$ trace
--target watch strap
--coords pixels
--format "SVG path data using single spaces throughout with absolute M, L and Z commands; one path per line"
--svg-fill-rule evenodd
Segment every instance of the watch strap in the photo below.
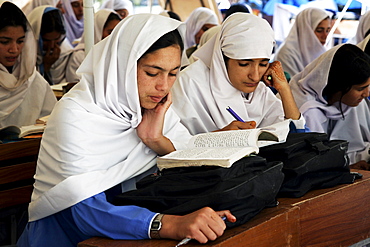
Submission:
M 150 237 L 153 239 L 160 239 L 159 231 L 160 231 L 162 226 L 162 222 L 161 221 L 164 215 L 165 214 L 157 214 L 153 220 L 151 225 L 150 232 Z M 158 226 L 156 227 L 152 226 L 154 225 Z

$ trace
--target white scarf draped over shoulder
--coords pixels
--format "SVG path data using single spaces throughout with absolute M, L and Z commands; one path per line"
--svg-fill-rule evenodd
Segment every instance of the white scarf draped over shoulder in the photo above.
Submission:
M 167 32 L 177 29 L 184 38 L 185 25 L 173 19 L 153 14 L 136 14 L 128 17 L 117 25 L 111 35 L 94 46 L 78 70 L 82 75 L 81 81 L 59 101 L 49 119 L 48 124 L 43 136 L 39 156 L 35 178 L 34 190 L 29 208 L 30 221 L 37 220 L 60 211 L 81 201 L 146 172 L 155 166 L 157 154 L 147 147 L 137 136 L 136 129 L 142 119 L 137 82 L 137 61 L 152 44 Z M 171 108 L 166 112 L 163 134 L 171 140 L 176 149 L 184 148 L 190 135 Z
M 282 105 L 280 100 L 275 97 L 270 89 L 260 82 L 258 86 L 254 92 L 247 95 L 248 99 L 244 97 L 242 92 L 233 87 L 229 79 L 223 56 L 223 54 L 228 57 L 234 59 L 243 59 L 270 58 L 275 43 L 273 30 L 266 20 L 252 14 L 244 13 L 235 13 L 227 18 L 223 23 L 218 33 L 217 33 L 193 54 L 196 61 L 183 70 L 172 88 L 173 96 L 173 105 L 182 122 L 190 131 L 193 134 L 217 130 L 223 128 L 235 119 L 225 110 L 229 105 L 243 120 L 248 121 L 253 120 L 257 122 L 257 127 L 262 127 L 284 120 L 284 115 Z
M 297 15 L 294 23 L 287 37 L 276 53 L 274 60 L 280 61 L 282 63 L 284 71 L 288 72 L 292 77 L 296 74 L 301 71 L 311 62 L 328 49 L 321 44 L 314 32 L 319 23 L 329 16 L 324 10 L 316 8 L 308 8 L 303 10 Z

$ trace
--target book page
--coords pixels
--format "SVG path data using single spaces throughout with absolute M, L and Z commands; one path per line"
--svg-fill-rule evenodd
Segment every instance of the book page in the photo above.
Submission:
M 257 152 L 257 149 L 252 147 L 248 147 L 246 148 L 195 148 L 182 150 L 178 150 L 160 158 L 161 159 L 173 159 L 184 160 L 191 159 L 189 160 L 202 159 L 213 159 L 217 160 L 222 159 L 228 159 L 234 155 L 234 154 L 242 151 L 243 155 L 247 155 L 251 153 Z
M 262 127 L 261 130 L 266 131 L 268 131 L 274 133 L 278 138 L 279 142 L 285 142 L 288 134 L 290 130 L 289 125 L 292 120 L 290 119 L 289 119 L 270 125 L 271 126 Z
M 260 129 L 249 129 L 247 130 L 233 130 L 227 131 L 213 132 L 202 134 L 196 135 L 191 139 L 189 143 L 189 147 L 209 147 L 207 148 L 214 147 L 238 147 L 257 146 L 257 137 L 260 132 Z

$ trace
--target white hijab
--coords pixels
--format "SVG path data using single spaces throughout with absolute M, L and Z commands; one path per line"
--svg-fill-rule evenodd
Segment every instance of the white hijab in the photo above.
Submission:
M 133 14 L 133 5 L 131 1 L 129 0 L 105 0 L 107 1 L 103 2 L 100 8 L 101 9 L 108 8 L 106 9 L 117 10 L 126 9 L 129 13 L 129 15 Z
M 311 62 L 328 49 L 321 44 L 314 32 L 319 23 L 329 16 L 324 10 L 316 8 L 308 8 L 303 10 L 297 15 L 294 23 L 287 37 L 276 53 L 275 60 L 279 61 L 282 63 L 284 71 L 288 72 L 292 77 L 296 74 L 301 71 Z
M 21 53 L 18 59 L 13 67 L 12 73 L 9 73 L 6 67 L 0 64 L 0 122 L 4 119 L 16 109 L 22 103 L 25 96 L 26 96 L 27 90 L 31 85 L 36 74 L 36 51 L 37 49 L 36 40 L 31 27 L 27 20 L 27 30 L 25 34 L 24 45 Z M 12 11 L 18 7 L 10 2 L 4 1 L 0 1 L 0 7 L 4 9 L 3 4 L 7 3 L 8 7 L 8 11 Z
M 363 50 L 364 52 L 365 50 L 365 49 L 370 40 L 370 33 L 367 37 L 357 44 L 357 46 Z
M 66 33 L 68 40 L 73 44 L 76 40 L 80 39 L 83 33 L 84 29 L 84 18 L 80 18 L 82 19 L 80 20 L 77 19 L 72 7 L 71 3 L 77 0 L 61 0 L 65 12 L 63 15 L 65 21 Z
M 39 68 L 43 67 L 43 43 L 42 38 L 40 32 L 41 32 L 42 20 L 43 15 L 48 12 L 54 10 L 59 10 L 55 7 L 47 5 L 43 5 L 35 8 L 28 16 L 29 21 L 35 34 L 36 40 L 38 44 L 37 61 L 37 65 Z M 66 65 L 68 61 L 69 56 L 72 52 L 73 48 L 66 38 L 62 43 L 60 47 L 61 51 L 58 60 L 52 65 L 50 73 L 51 73 L 52 77 L 53 84 L 59 84 L 65 80 L 65 75 Z M 63 21 L 64 25 L 65 23 L 61 14 L 61 20 Z M 42 69 L 40 72 L 43 73 Z
M 196 45 L 195 38 L 195 36 L 205 24 L 210 24 L 217 25 L 219 24 L 218 19 L 216 15 L 211 9 L 204 7 L 199 7 L 197 8 L 191 12 L 190 16 L 186 19 L 185 24 L 186 22 L 186 32 L 185 49 L 186 49 L 195 45 Z
M 228 105 L 241 116 L 245 121 L 250 120 L 256 121 L 258 127 L 266 126 L 283 120 L 283 109 L 280 100 L 275 97 L 270 89 L 260 82 L 256 90 L 248 95 L 248 100 L 244 99 L 240 91 L 233 87 L 229 79 L 223 56 L 223 54 L 228 57 L 234 59 L 270 58 L 274 44 L 274 34 L 272 29 L 266 20 L 249 13 L 235 13 L 227 18 L 222 24 L 220 31 L 194 53 L 194 57 L 197 61 L 188 66 L 185 70 L 182 71 L 172 90 L 174 94 L 173 98 L 175 110 L 182 120 L 182 122 L 189 130 L 191 134 L 213 131 L 224 127 L 234 120 L 232 116 L 225 110 Z
M 155 166 L 157 154 L 147 147 L 137 136 L 136 129 L 142 119 L 137 83 L 137 61 L 152 44 L 166 33 L 178 29 L 184 38 L 185 25 L 178 21 L 154 14 L 137 14 L 125 18 L 114 30 L 111 35 L 94 46 L 78 70 L 82 75 L 81 81 L 59 101 L 48 121 L 47 127 L 43 136 L 36 171 L 34 189 L 29 207 L 29 216 L 32 221 L 51 215 L 112 187 L 120 183 L 125 182 L 142 174 Z M 165 120 L 163 134 L 169 138 L 177 149 L 183 148 L 187 140 L 191 137 L 185 127 L 180 124 L 178 118 L 169 107 Z
M 355 36 L 348 42 L 351 43 L 355 44 L 359 43 L 365 38 L 365 34 L 370 30 L 370 10 L 366 12 L 365 13 L 365 14 L 360 17 L 359 20 L 359 21 Z

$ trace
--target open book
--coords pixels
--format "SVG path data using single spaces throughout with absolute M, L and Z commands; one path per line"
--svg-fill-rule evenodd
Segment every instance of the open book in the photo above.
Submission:
M 36 124 L 19 127 L 17 126 L 7 126 L 0 129 L 0 140 L 12 140 L 25 137 L 26 136 L 33 134 L 40 134 L 44 132 L 49 115 L 44 117 L 43 117 L 36 120 Z
M 225 131 L 205 133 L 196 135 L 191 138 L 188 144 L 188 148 L 183 150 L 178 150 L 161 157 L 157 157 L 157 165 L 160 170 L 167 168 L 193 166 L 212 166 L 231 167 L 233 163 L 242 158 L 251 154 L 257 154 L 260 147 L 287 141 L 285 140 L 289 132 L 289 124 L 291 120 L 286 120 L 284 121 L 267 127 L 254 129 Z

